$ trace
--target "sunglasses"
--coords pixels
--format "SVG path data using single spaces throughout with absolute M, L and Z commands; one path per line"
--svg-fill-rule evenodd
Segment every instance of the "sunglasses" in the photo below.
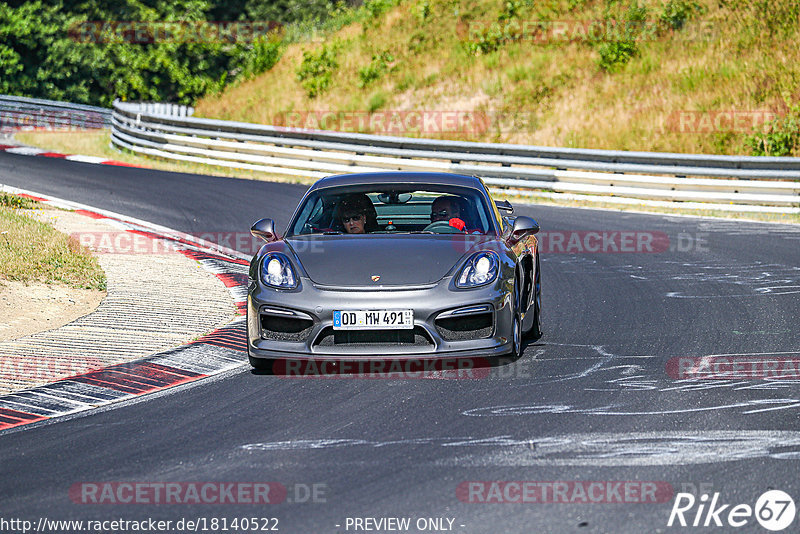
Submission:
M 431 213 L 431 217 L 448 217 L 451 213 L 447 210 L 440 210 L 438 211 L 432 211 Z
M 362 213 L 357 215 L 345 216 L 341 219 L 344 224 L 346 224 L 352 221 L 357 221 L 361 220 L 365 217 Z

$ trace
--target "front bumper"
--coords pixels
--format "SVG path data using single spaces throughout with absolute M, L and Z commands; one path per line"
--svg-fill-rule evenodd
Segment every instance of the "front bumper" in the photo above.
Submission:
M 285 358 L 304 359 L 395 359 L 418 358 L 430 359 L 501 356 L 510 352 L 513 323 L 513 282 L 500 279 L 488 286 L 468 290 L 454 289 L 452 279 L 448 277 L 433 285 L 421 287 L 387 288 L 333 288 L 316 285 L 307 278 L 301 278 L 299 287 L 291 291 L 281 291 L 263 287 L 251 280 L 248 293 L 247 316 L 248 349 L 251 357 L 267 359 Z M 375 331 L 365 334 L 361 331 L 353 335 L 332 328 L 334 310 L 361 310 L 410 309 L 414 310 L 414 331 Z M 460 322 L 462 317 L 467 318 L 489 313 L 492 325 L 475 331 L 479 338 L 472 337 L 469 330 L 454 335 L 450 330 L 441 328 L 449 314 L 449 325 Z M 282 318 L 293 320 L 297 326 L 294 331 L 276 336 L 273 331 L 263 327 L 285 323 Z M 450 316 L 454 311 L 463 311 L 464 315 Z

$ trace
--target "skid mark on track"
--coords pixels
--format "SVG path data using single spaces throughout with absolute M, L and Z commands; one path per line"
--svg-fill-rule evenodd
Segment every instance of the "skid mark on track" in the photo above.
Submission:
M 587 348 L 597 353 L 599 359 L 594 363 L 588 367 L 580 371 L 561 376 L 548 376 L 546 380 L 548 383 L 575 380 L 585 378 L 594 373 L 604 368 L 604 366 L 617 356 L 609 351 L 602 345 L 565 344 L 559 343 L 548 343 L 548 345 L 553 346 L 573 347 L 582 348 Z M 541 360 L 541 356 L 545 355 L 545 349 L 539 349 L 536 354 L 536 359 Z M 527 385 L 531 385 L 528 381 Z
M 500 435 L 483 438 L 464 436 L 440 438 L 429 437 L 394 440 L 336 439 L 331 438 L 325 439 L 304 439 L 246 444 L 239 448 L 248 451 L 310 450 L 327 449 L 357 446 L 376 448 L 395 446 L 418 445 L 431 445 L 443 447 L 482 446 L 521 446 L 530 447 L 532 443 L 530 439 L 519 440 L 507 435 Z
M 746 401 L 706 406 L 675 409 L 645 410 L 638 410 L 634 408 L 626 408 L 627 404 L 623 403 L 604 406 L 584 407 L 560 404 L 546 405 L 501 405 L 471 409 L 464 411 L 462 415 L 477 417 L 518 416 L 567 413 L 572 414 L 609 416 L 650 416 L 684 414 L 699 412 L 746 408 L 741 414 L 752 414 L 770 411 L 800 407 L 800 399 L 754 399 Z
M 438 465 L 453 466 L 651 466 L 706 464 L 766 458 L 781 460 L 800 460 L 800 432 L 790 431 L 758 431 L 699 431 L 574 434 L 534 440 L 533 450 L 492 450 L 472 452 L 456 457 L 438 461 Z
M 328 438 L 288 440 L 245 444 L 238 448 L 248 454 L 312 453 L 330 449 L 353 448 L 373 449 L 388 448 L 431 447 L 452 450 L 452 456 L 431 460 L 431 464 L 443 466 L 651 466 L 716 463 L 763 458 L 783 460 L 800 460 L 800 431 L 706 431 L 607 433 L 585 433 L 550 436 L 515 437 L 510 435 L 489 436 L 423 437 L 398 440 L 385 440 L 350 438 Z M 362 458 L 365 463 L 386 461 L 382 455 L 373 458 L 366 453 Z
M 667 298 L 690 299 L 705 299 L 738 298 L 754 296 L 770 296 L 800 294 L 800 266 L 758 261 L 746 262 L 733 259 L 723 260 L 676 261 L 670 260 L 648 265 L 629 263 L 618 265 L 600 265 L 595 261 L 581 256 L 563 257 L 550 257 L 549 259 L 552 263 L 558 263 L 560 272 L 567 274 L 585 275 L 589 271 L 596 278 L 619 280 L 619 274 L 623 274 L 634 283 L 658 282 L 671 284 L 675 289 L 666 293 Z M 734 290 L 730 295 L 719 291 L 719 285 L 727 286 Z M 703 290 L 703 285 L 714 284 L 714 290 Z
M 672 360 L 665 356 L 616 354 L 600 345 L 548 344 L 548 346 L 574 347 L 578 350 L 553 355 L 552 349 L 540 348 L 531 374 L 507 382 L 503 388 L 519 390 L 533 389 L 561 382 L 587 380 L 572 386 L 589 393 L 585 404 L 575 402 L 574 397 L 565 397 L 559 389 L 549 403 L 478 406 L 461 412 L 466 416 L 522 416 L 572 414 L 595 416 L 664 416 L 732 410 L 742 415 L 749 415 L 772 411 L 797 410 L 800 406 L 800 380 L 795 376 L 774 376 L 756 377 L 752 375 L 708 378 L 700 377 L 673 377 L 670 373 Z M 797 355 L 800 351 L 780 351 L 776 352 L 714 354 L 691 358 L 693 362 L 707 358 L 711 360 L 719 358 L 738 363 L 757 363 L 763 359 L 791 357 Z M 730 402 L 695 395 L 690 406 L 676 401 L 675 392 L 688 394 L 706 391 L 730 392 L 736 397 Z M 565 360 L 573 361 L 588 360 L 588 365 L 575 372 L 565 374 L 562 368 Z M 473 391 L 492 391 L 488 386 Z M 615 394 L 628 394 L 622 398 Z

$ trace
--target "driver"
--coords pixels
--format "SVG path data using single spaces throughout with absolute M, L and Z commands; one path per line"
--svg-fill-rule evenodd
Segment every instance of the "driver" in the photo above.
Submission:
M 463 198 L 449 195 L 437 197 L 432 204 L 431 209 L 431 223 L 446 221 L 451 226 L 460 230 L 464 231 L 466 224 L 464 220 L 466 210 Z
M 373 204 L 367 195 L 363 194 L 351 194 L 341 200 L 337 208 L 337 218 L 346 233 L 353 234 L 362 234 L 378 230 L 377 218 L 377 214 Z

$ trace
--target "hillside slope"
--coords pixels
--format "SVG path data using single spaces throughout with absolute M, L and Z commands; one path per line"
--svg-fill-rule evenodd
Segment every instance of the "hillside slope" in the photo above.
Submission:
M 370 14 L 319 39 L 287 45 L 279 62 L 266 73 L 199 101 L 196 115 L 261 123 L 416 136 L 574 147 L 732 154 L 800 155 L 798 128 L 800 112 L 800 4 L 793 0 L 646 0 L 638 4 L 611 0 L 508 0 L 502 3 L 485 0 L 387 0 L 369 2 Z M 396 112 L 418 110 L 419 117 Z

